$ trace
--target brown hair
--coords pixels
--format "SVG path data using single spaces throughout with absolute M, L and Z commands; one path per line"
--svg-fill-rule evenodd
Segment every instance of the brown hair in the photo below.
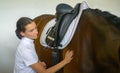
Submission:
M 16 31 L 16 35 L 20 40 L 22 37 L 23 36 L 19 33 L 21 32 L 25 32 L 26 28 L 25 30 L 25 26 L 31 23 L 32 22 L 34 21 L 30 18 L 26 17 L 22 17 L 17 21 L 16 26 L 16 28 L 15 33 Z

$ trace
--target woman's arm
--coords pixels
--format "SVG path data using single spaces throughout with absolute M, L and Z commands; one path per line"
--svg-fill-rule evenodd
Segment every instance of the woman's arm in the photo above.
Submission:
M 73 57 L 72 58 L 73 54 L 73 51 L 68 50 L 65 55 L 65 57 L 62 61 L 55 65 L 47 69 L 46 68 L 46 64 L 43 62 L 32 64 L 31 66 L 36 72 L 41 73 L 54 73 L 61 69 L 62 68 L 67 64 L 70 63 Z

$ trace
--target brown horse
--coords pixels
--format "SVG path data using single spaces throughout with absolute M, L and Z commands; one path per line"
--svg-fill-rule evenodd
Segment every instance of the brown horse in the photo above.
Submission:
M 59 73 L 120 73 L 120 18 L 108 12 L 104 12 L 98 9 L 91 9 L 89 8 L 84 10 L 78 24 L 77 28 L 73 37 L 70 43 L 64 49 L 60 50 L 61 58 L 60 56 L 61 61 L 64 57 L 65 52 L 69 49 L 74 50 L 74 56 L 72 62 L 71 62 L 58 72 Z M 34 19 L 38 27 L 37 26 L 38 30 L 39 34 L 38 33 L 39 38 L 35 40 L 35 45 L 37 53 L 41 61 L 45 61 L 48 66 L 48 67 L 52 66 L 52 59 L 51 52 L 54 50 L 50 49 L 47 49 L 40 44 L 40 38 L 42 31 L 45 26 L 51 19 L 55 18 L 55 15 L 49 15 L 45 14 L 37 17 Z

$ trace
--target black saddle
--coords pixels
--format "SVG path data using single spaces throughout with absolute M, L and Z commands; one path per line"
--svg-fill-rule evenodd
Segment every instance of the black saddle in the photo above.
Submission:
M 54 47 L 62 46 L 60 43 L 64 37 L 65 33 L 66 33 L 68 28 L 72 21 L 78 14 L 80 10 L 79 11 L 80 7 L 80 3 L 78 4 L 73 8 L 70 6 L 66 4 L 61 4 L 57 6 L 56 11 L 56 22 L 55 26 L 51 29 L 46 38 L 46 42 L 49 46 Z
M 56 11 L 56 20 L 60 20 L 59 19 L 62 15 L 66 13 L 70 13 L 73 9 L 70 5 L 62 3 L 58 5 L 57 4 Z

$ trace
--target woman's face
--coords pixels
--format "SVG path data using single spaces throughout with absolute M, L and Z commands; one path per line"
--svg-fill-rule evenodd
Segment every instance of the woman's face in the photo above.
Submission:
M 33 22 L 25 26 L 25 32 L 21 32 L 22 36 L 27 37 L 31 39 L 37 39 L 37 33 L 38 35 L 37 27 L 35 23 L 36 22 Z

